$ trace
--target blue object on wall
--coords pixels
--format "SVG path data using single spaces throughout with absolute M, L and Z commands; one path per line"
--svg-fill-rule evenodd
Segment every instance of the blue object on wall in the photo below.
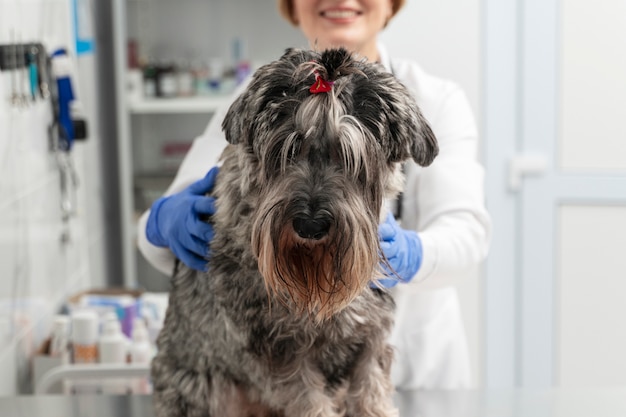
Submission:
M 76 54 L 79 55 L 93 53 L 95 46 L 94 26 L 92 0 L 72 0 L 72 9 L 74 21 L 74 32 L 76 47 Z

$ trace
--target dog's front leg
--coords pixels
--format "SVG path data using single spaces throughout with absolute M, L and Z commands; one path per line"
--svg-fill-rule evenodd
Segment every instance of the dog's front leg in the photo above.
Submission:
M 393 352 L 391 346 L 384 346 L 381 352 L 377 355 L 373 352 L 369 352 L 364 355 L 359 362 L 351 379 L 348 391 L 348 411 L 346 415 L 352 417 L 398 417 L 399 413 L 393 402 L 392 396 L 393 390 L 393 386 L 390 379 L 390 367 L 393 356 Z
M 152 376 L 154 389 L 153 400 L 156 417 L 212 417 L 209 413 L 209 395 L 210 383 L 208 375 L 191 370 L 175 367 L 171 359 L 161 352 L 152 360 Z
M 284 416 L 317 417 L 346 417 L 345 410 L 340 409 L 337 403 L 330 398 L 323 391 L 311 390 L 304 392 L 291 392 L 294 400 L 289 402 L 286 406 L 284 412 Z
M 301 417 L 346 417 L 346 408 L 341 395 L 335 395 L 327 391 L 327 380 L 316 367 L 308 362 L 303 362 L 295 369 L 290 369 L 291 378 L 280 378 L 280 383 L 273 386 L 272 392 L 267 392 L 268 400 L 276 409 L 280 409 L 286 417 L 296 416 Z

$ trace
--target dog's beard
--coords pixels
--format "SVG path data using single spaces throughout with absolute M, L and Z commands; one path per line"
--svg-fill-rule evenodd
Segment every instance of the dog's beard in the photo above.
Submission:
M 280 205 L 270 205 L 268 210 L 254 223 L 252 234 L 253 251 L 257 257 L 259 270 L 264 279 L 268 294 L 274 294 L 278 300 L 297 314 L 307 314 L 317 321 L 322 322 L 340 311 L 362 292 L 371 280 L 378 267 L 379 252 L 376 223 L 372 223 L 369 217 L 360 214 L 368 211 L 345 207 L 336 213 L 342 213 L 343 218 L 336 218 L 330 228 L 328 235 L 319 240 L 301 239 L 291 226 L 291 220 L 282 218 Z

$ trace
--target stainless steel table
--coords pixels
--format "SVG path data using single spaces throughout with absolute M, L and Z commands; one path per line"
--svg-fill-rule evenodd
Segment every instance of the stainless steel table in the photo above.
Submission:
M 400 417 L 626 417 L 626 387 L 595 389 L 486 391 L 418 391 L 397 393 L 395 399 L 400 409 Z M 150 396 L 21 396 L 12 398 L 0 398 L 0 417 L 154 417 Z

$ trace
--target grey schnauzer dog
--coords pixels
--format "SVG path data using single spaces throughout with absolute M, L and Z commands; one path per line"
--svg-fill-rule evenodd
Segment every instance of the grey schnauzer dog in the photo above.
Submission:
M 152 364 L 156 416 L 265 417 L 396 417 L 389 374 L 393 353 L 387 341 L 393 322 L 394 302 L 389 294 L 371 283 L 386 275 L 376 228 L 383 216 L 385 198 L 394 198 L 404 184 L 400 163 L 412 157 L 419 165 L 429 165 L 439 150 L 433 134 L 407 89 L 380 65 L 364 62 L 340 48 L 319 52 L 290 49 L 278 60 L 260 68 L 240 97 L 232 104 L 222 124 L 229 144 L 222 155 L 222 164 L 213 193 L 217 202 L 217 213 L 210 219 L 215 231 L 208 272 L 196 272 L 179 263 L 174 274 L 165 324 L 158 338 L 158 353 Z

